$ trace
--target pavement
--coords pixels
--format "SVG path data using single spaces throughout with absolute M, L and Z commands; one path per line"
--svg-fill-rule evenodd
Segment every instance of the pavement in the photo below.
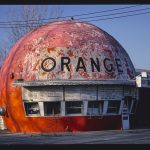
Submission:
M 0 145 L 18 145 L 16 144 L 23 145 L 28 144 L 35 145 L 62 144 L 150 144 L 150 129 L 135 129 L 133 130 L 115 130 L 99 131 L 81 132 L 77 132 L 57 133 L 37 134 L 32 133 L 28 134 L 22 133 L 12 133 L 6 130 L 2 131 L 0 131 Z

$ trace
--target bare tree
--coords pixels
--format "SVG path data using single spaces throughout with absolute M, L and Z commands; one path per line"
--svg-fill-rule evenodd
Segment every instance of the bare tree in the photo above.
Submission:
M 8 47 L 6 43 L 2 45 L 1 44 L 0 53 L 0 69 L 3 62 L 6 57 L 7 53 L 8 49 L 7 51 Z
M 13 19 L 17 21 L 17 17 L 18 18 L 23 21 L 22 22 L 18 22 L 14 23 L 11 24 L 10 35 L 10 36 L 12 43 L 15 43 L 21 37 L 26 33 L 39 26 L 45 23 L 45 22 L 49 22 L 55 20 L 55 19 L 51 19 L 45 20 L 45 18 L 59 18 L 61 16 L 62 12 L 62 10 L 60 6 L 52 6 L 48 12 L 48 6 L 40 5 L 25 5 L 23 6 L 22 7 L 22 12 L 20 12 L 20 18 L 16 15 L 18 14 L 13 15 L 16 17 Z M 47 16 L 49 17 L 46 17 Z
M 50 7 L 51 6 L 45 5 L 22 5 L 19 11 L 15 11 L 15 8 L 11 11 L 8 17 L 11 22 L 10 25 L 10 30 L 8 30 L 8 40 L 6 45 L 1 45 L 0 48 L 0 67 L 7 54 L 8 53 L 13 44 L 25 34 L 30 31 L 48 22 L 54 21 L 55 20 L 60 18 L 64 10 L 61 7 L 61 6 L 54 5 Z M 51 19 L 52 18 L 54 19 Z

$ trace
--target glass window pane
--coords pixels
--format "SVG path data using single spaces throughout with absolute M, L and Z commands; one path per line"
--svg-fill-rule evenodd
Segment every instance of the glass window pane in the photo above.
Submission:
M 132 96 L 125 96 L 125 100 L 124 103 L 125 107 L 129 108 L 128 109 L 128 112 L 130 112 L 132 100 Z
M 66 114 L 77 114 L 82 113 L 82 101 L 70 101 L 66 102 Z
M 60 113 L 60 109 L 61 107 L 60 102 L 44 102 L 44 114 L 45 116 L 54 115 L 59 115 Z
M 87 114 L 90 115 L 98 115 L 102 114 L 103 108 L 103 103 L 105 102 L 101 101 L 89 101 L 88 103 Z
M 119 110 L 121 101 L 116 101 L 112 100 L 114 101 L 108 101 L 108 108 L 107 113 L 117 113 L 115 114 L 119 113 Z
M 24 103 L 26 113 L 27 117 L 29 115 L 40 115 L 40 110 L 38 102 L 35 102 L 31 103 Z

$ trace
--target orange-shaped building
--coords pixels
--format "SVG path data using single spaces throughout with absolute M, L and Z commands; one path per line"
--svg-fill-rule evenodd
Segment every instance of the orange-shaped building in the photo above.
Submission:
M 30 32 L 23 37 L 14 45 L 2 66 L 0 73 L 0 102 L 1 114 L 6 126 L 10 131 L 17 132 L 39 132 L 43 133 L 50 132 L 87 131 L 114 129 L 130 128 L 129 116 L 134 113 L 138 100 L 138 93 L 135 82 L 135 69 L 128 55 L 124 49 L 111 35 L 99 28 L 91 24 L 75 20 L 69 20 L 67 21 L 58 21 L 44 25 Z

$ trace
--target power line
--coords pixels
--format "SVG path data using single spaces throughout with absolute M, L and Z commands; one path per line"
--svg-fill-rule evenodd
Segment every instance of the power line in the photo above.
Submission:
M 89 22 L 98 21 L 99 21 L 103 20 L 101 21 L 106 20 L 113 19 L 127 17 L 134 16 L 146 14 L 150 13 L 150 12 L 143 12 L 145 13 L 141 13 L 129 15 L 121 16 L 109 18 L 98 19 L 94 20 L 89 20 Z
M 107 12 L 119 10 L 124 9 L 136 7 L 141 6 L 143 5 L 133 5 L 135 6 L 130 6 L 118 8 L 105 10 L 104 11 L 100 11 L 89 13 L 80 14 L 76 15 L 72 15 L 55 18 L 57 17 L 54 18 L 42 19 L 39 20 L 46 20 L 57 19 L 70 18 L 73 16 L 73 17 L 77 17 L 81 16 L 90 15 L 94 14 Z M 16 20 L 15 22 L 14 20 L 12 21 L 0 22 L 1 23 L 10 23 L 17 22 L 15 23 L 20 22 L 27 22 L 25 21 L 20 21 L 22 20 L 18 21 Z M 27 20 L 30 21 L 40 21 L 38 20 Z
M 110 16 L 120 14 L 129 13 L 138 11 L 142 11 L 145 10 L 150 9 L 150 6 L 149 8 L 141 9 L 140 9 L 129 11 L 122 12 L 110 14 L 102 15 L 98 16 L 94 16 L 82 18 L 77 18 L 80 19 L 84 19 L 95 18 L 99 17 Z
M 149 14 L 150 12 L 144 12 L 144 13 L 132 14 L 132 15 L 125 15 L 125 16 L 111 17 L 111 18 L 103 18 L 103 19 L 89 20 L 87 22 L 101 21 L 102 20 L 103 21 L 103 20 L 109 20 L 109 19 L 117 19 L 117 18 L 131 17 L 131 16 L 138 16 L 138 15 Z M 0 27 L 0 28 L 13 28 L 13 27 Z M 46 23 L 45 25 L 41 25 L 41 26 L 49 26 Z M 66 23 L 66 24 L 71 24 L 75 22 Z M 85 22 L 85 21 L 82 20 L 79 20 L 79 21 L 82 21 Z M 26 27 L 26 26 L 20 26 L 20 27 Z M 59 25 L 59 24 L 58 24 Z M 14 28 L 15 28 L 15 27 Z
M 103 20 L 101 21 L 105 20 L 114 19 L 126 17 L 134 16 L 146 14 L 150 13 L 150 12 L 146 12 L 142 13 L 133 14 L 129 15 L 119 16 L 109 18 L 105 18 L 93 20 L 78 20 L 80 21 L 84 21 L 91 22 L 95 21 L 99 21 Z M 30 27 L 32 26 L 22 25 L 24 24 L 21 25 L 20 23 L 19 27 Z M 6 26 L 4 27 L 0 27 L 1 28 L 16 28 L 14 27 Z M 47 26 L 47 24 L 43 25 L 40 26 Z M 67 24 L 74 23 L 72 22 L 68 23 L 65 24 Z M 56 21 L 54 22 L 58 22 L 60 21 Z M 35 27 L 37 26 L 33 26 L 31 27 Z M 148 9 L 150 9 L 149 7 Z M 58 23 L 58 25 L 59 25 L 59 24 Z
M 99 16 L 95 16 L 83 18 L 78 18 L 79 20 L 84 19 L 95 18 L 99 17 L 110 16 L 120 14 L 129 13 L 138 11 L 142 11 L 145 10 L 150 9 L 150 8 L 146 8 L 142 9 L 138 9 L 130 11 L 128 11 L 117 13 L 103 15 Z M 19 26 L 22 27 L 37 27 L 39 23 L 32 23 L 32 26 L 31 24 L 29 26 L 28 24 L 30 23 L 25 23 L 27 24 L 15 24 L 11 24 L 12 29 L 13 27 L 13 25 L 14 25 L 14 28 Z M 9 25 L 10 27 L 10 24 L 4 24 L 0 23 L 0 25 Z M 37 24 L 37 26 L 33 26 L 35 24 Z M 47 22 L 42 22 L 45 23 L 49 23 Z

